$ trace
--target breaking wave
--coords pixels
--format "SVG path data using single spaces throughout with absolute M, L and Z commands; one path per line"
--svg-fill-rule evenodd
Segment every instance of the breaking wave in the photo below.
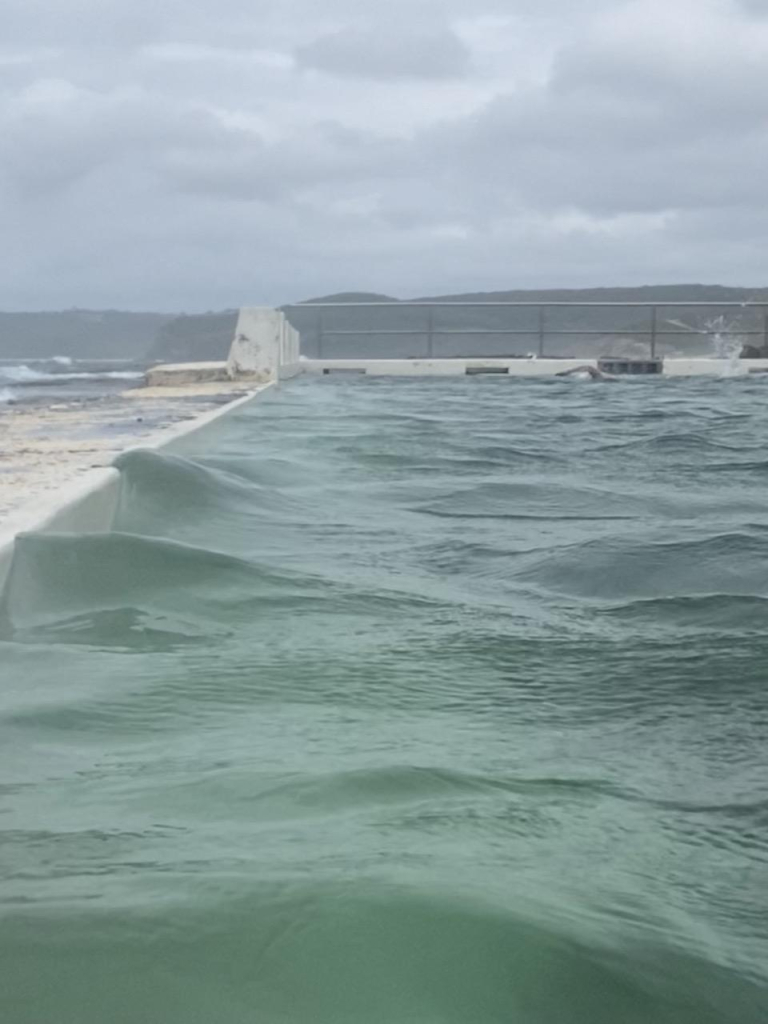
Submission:
M 142 379 L 143 375 L 142 371 L 124 370 L 111 370 L 101 369 L 93 371 L 69 372 L 68 368 L 72 365 L 72 360 L 59 364 L 65 369 L 53 371 L 48 371 L 31 367 L 25 364 L 17 365 L 0 365 L 0 384 L 10 383 L 16 386 L 32 386 L 57 385 L 70 382 L 85 381 L 132 380 Z

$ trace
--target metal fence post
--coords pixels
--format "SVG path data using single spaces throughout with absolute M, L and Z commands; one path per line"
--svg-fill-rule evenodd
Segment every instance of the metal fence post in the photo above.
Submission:
M 651 359 L 656 359 L 657 335 L 657 318 L 658 308 L 653 305 L 651 312 L 651 327 L 650 350 Z
M 538 313 L 538 356 L 543 358 L 544 354 L 546 325 L 545 316 L 545 311 L 543 306 L 539 306 Z

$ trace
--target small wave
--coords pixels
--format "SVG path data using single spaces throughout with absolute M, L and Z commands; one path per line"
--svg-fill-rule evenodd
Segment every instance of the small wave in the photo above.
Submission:
M 764 472 L 768 471 L 768 460 L 757 460 L 741 462 L 740 461 L 711 464 L 703 468 L 700 472 Z
M 556 551 L 517 573 L 517 578 L 556 592 L 584 598 L 603 599 L 710 597 L 715 594 L 729 594 L 742 597 L 766 597 L 768 573 L 768 540 L 745 533 L 726 533 L 702 539 L 645 544 L 613 538 L 576 545 Z
M 415 804 L 436 801 L 466 799 L 469 793 L 474 800 L 486 793 L 490 797 L 507 787 L 496 779 L 429 766 L 392 765 L 384 767 L 285 778 L 269 784 L 258 791 L 250 790 L 249 805 L 258 804 L 259 820 L 329 816 L 361 810 L 368 815 L 374 807 Z
M 249 478 L 242 472 L 244 460 L 238 460 L 230 469 L 225 460 L 210 459 L 208 465 L 182 456 L 148 450 L 137 449 L 125 453 L 116 458 L 115 465 L 122 473 L 129 492 L 137 488 L 155 492 L 158 497 L 170 497 L 176 502 L 180 500 L 193 500 L 202 505 L 207 497 L 214 496 L 225 500 L 233 496 L 232 492 L 252 498 L 263 489 L 255 480 Z
M 434 501 L 417 506 L 414 511 L 445 518 L 470 519 L 486 519 L 615 520 L 634 519 L 643 513 L 645 505 L 638 499 L 630 496 L 606 492 L 598 489 L 579 488 L 555 483 L 516 483 L 512 484 L 489 482 L 470 488 L 454 492 Z
M 52 620 L 39 625 L 13 626 L 12 635 L 15 643 L 57 643 L 75 647 L 81 646 L 141 653 L 172 653 L 190 646 L 205 646 L 208 650 L 219 638 L 224 639 L 231 635 L 231 630 L 223 626 L 218 627 L 208 619 L 204 621 L 180 617 L 169 612 L 150 612 L 130 606 L 114 609 L 94 610 L 60 618 L 54 613 Z M 23 614 L 17 618 L 23 621 Z
M 763 1020 L 764 990 L 710 950 L 683 947 L 670 920 L 662 917 L 655 930 L 630 931 L 630 914 L 617 926 L 621 905 L 593 908 L 557 888 L 523 894 L 529 877 L 524 870 L 502 877 L 495 898 L 481 898 L 440 876 L 440 858 L 435 858 L 433 884 L 423 888 L 379 880 L 337 877 L 308 878 L 296 869 L 275 878 L 272 871 L 256 871 L 258 883 L 237 875 L 238 860 L 226 864 L 228 886 L 194 882 L 194 873 L 211 867 L 205 860 L 183 859 L 186 887 L 195 889 L 195 900 L 156 899 L 157 888 L 175 893 L 163 859 L 190 846 L 189 836 L 166 827 L 140 833 L 96 829 L 71 836 L 20 832 L 17 837 L 38 890 L 50 870 L 43 857 L 58 838 L 60 859 L 65 861 L 75 839 L 81 876 L 92 859 L 115 850 L 117 880 L 123 883 L 139 870 L 155 884 L 147 887 L 146 904 L 131 914 L 106 904 L 98 913 L 67 916 L 66 946 L 61 938 L 60 909 L 39 905 L 34 916 L 11 915 L 0 942 L 9 1005 L 31 1009 L 18 1020 L 118 1020 L 128 1005 L 139 1008 L 135 1019 L 152 1019 L 153 1008 L 168 1007 L 163 1019 L 170 1024 L 201 1019 L 285 1021 L 330 1024 L 403 1022 L 514 1021 L 542 1024 L 649 1022 L 656 1024 L 718 1024 Z M 64 955 L 79 968 L 55 994 L 57 1015 L 50 1012 L 54 997 L 29 977 L 54 977 Z M 153 935 L 152 951 L 163 969 L 147 970 L 146 933 Z M 153 861 L 140 861 L 133 851 L 151 849 Z M 241 892 L 231 896 L 232 879 L 240 881 Z M 82 1011 L 95 1005 L 99 1015 Z
M 656 628 L 690 626 L 721 631 L 763 632 L 768 614 L 768 596 L 717 593 L 700 596 L 678 596 L 649 598 L 631 601 L 605 609 L 603 614 L 616 618 L 647 620 Z
M 669 433 L 659 434 L 649 438 L 636 439 L 631 441 L 602 445 L 594 450 L 601 451 L 633 450 L 650 449 L 660 449 L 666 451 L 681 451 L 685 453 L 710 449 L 740 452 L 745 450 L 758 449 L 760 445 L 732 445 L 710 438 L 698 433 Z
M 79 616 L 101 611 L 147 612 L 198 622 L 207 622 L 217 607 L 227 608 L 224 618 L 231 614 L 231 605 L 259 594 L 275 597 L 295 588 L 294 578 L 288 572 L 272 570 L 239 557 L 172 541 L 115 532 L 104 534 L 21 534 L 17 539 L 12 570 L 2 595 L 3 615 L 7 629 L 28 629 L 73 621 Z
M 16 400 L 16 395 L 10 388 L 0 388 L 0 405 L 14 404 Z
M 286 778 L 250 794 L 250 802 L 259 802 L 259 819 L 330 815 L 360 809 L 369 814 L 372 808 L 391 805 L 429 804 L 471 801 L 474 806 L 481 799 L 533 799 L 543 801 L 562 801 L 564 794 L 585 800 L 607 797 L 623 800 L 640 800 L 639 796 L 605 780 L 573 777 L 530 777 L 481 774 L 428 765 L 418 766 L 396 764 L 383 767 Z
M 566 460 L 555 453 L 503 444 L 483 444 L 469 447 L 456 447 L 457 454 L 461 454 L 469 466 L 474 461 L 478 462 L 479 469 L 483 469 L 486 464 L 490 466 L 514 466 L 520 463 L 561 463 Z
M 312 507 L 272 486 L 268 486 L 245 474 L 242 462 L 226 469 L 222 465 L 205 464 L 178 456 L 151 451 L 135 450 L 122 455 L 114 462 L 122 476 L 122 487 L 115 528 L 127 533 L 175 538 L 194 544 L 210 536 L 210 524 L 214 516 L 220 541 L 230 551 L 244 545 L 249 551 L 253 543 L 253 532 L 260 520 L 277 520 L 282 523 L 318 519 Z
M 528 564 L 531 557 L 549 552 L 550 548 L 511 547 L 500 542 L 496 544 L 477 542 L 459 544 L 453 540 L 427 544 L 411 550 L 414 564 L 424 568 L 429 573 L 438 575 L 444 582 L 447 576 L 464 576 L 469 580 L 504 580 L 513 576 L 518 564 Z
M 291 486 L 306 486 L 309 480 L 313 480 L 319 474 L 312 464 L 286 458 L 248 458 L 231 456 L 206 455 L 200 458 L 198 465 L 225 474 L 225 479 L 236 477 L 258 486 L 272 487 Z

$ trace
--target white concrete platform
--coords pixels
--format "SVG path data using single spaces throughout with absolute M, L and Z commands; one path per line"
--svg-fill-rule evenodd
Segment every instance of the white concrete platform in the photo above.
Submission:
M 358 373 L 374 376 L 461 376 L 484 371 L 502 373 L 516 377 L 550 377 L 583 366 L 597 367 L 598 360 L 593 358 L 567 359 L 545 358 L 491 358 L 485 359 L 452 358 L 448 359 L 323 359 L 301 360 L 302 372 L 313 374 Z M 747 359 L 733 360 L 710 358 L 668 358 L 663 361 L 663 376 L 689 376 L 732 377 L 768 371 L 768 359 Z
M 448 358 L 444 359 L 372 359 L 302 360 L 301 365 L 303 372 L 316 374 L 350 372 L 358 372 L 373 376 L 463 376 L 474 371 L 505 372 L 515 376 L 534 377 L 553 376 L 560 372 L 586 365 L 597 367 L 597 359 L 512 359 L 488 358 L 484 359 Z
M 728 377 L 742 376 L 751 373 L 761 373 L 768 370 L 768 359 L 745 359 L 729 360 L 710 358 L 692 358 L 686 359 L 672 358 L 664 360 L 664 375 L 669 376 L 695 376 Z

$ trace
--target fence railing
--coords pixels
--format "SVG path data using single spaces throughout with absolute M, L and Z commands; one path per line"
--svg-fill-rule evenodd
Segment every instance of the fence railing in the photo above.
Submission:
M 754 347 L 768 354 L 768 301 L 726 302 L 673 301 L 667 302 L 617 302 L 505 301 L 379 302 L 325 302 L 295 304 L 282 307 L 290 317 L 300 311 L 303 332 L 306 336 L 305 311 L 311 311 L 318 358 L 326 357 L 327 340 L 332 338 L 421 337 L 426 339 L 426 358 L 435 357 L 435 339 L 441 337 L 527 337 L 535 342 L 536 354 L 540 357 L 547 355 L 547 339 L 554 336 L 600 339 L 619 337 L 648 340 L 651 358 L 656 358 L 659 339 L 664 338 L 760 339 Z M 455 327 L 437 323 L 436 312 L 445 310 L 530 311 L 534 319 L 529 326 L 478 327 L 466 325 Z M 399 314 L 406 310 L 424 310 L 423 320 L 412 326 L 341 327 L 329 324 L 329 313 L 343 310 L 362 312 L 380 310 Z M 549 314 L 553 311 L 613 310 L 638 311 L 645 325 L 632 324 L 567 327 L 554 325 Z M 709 313 L 720 312 L 723 322 L 717 325 L 705 321 L 702 325 L 688 324 L 667 314 L 676 311 Z M 725 324 L 723 314 L 727 311 L 749 316 L 750 325 Z

